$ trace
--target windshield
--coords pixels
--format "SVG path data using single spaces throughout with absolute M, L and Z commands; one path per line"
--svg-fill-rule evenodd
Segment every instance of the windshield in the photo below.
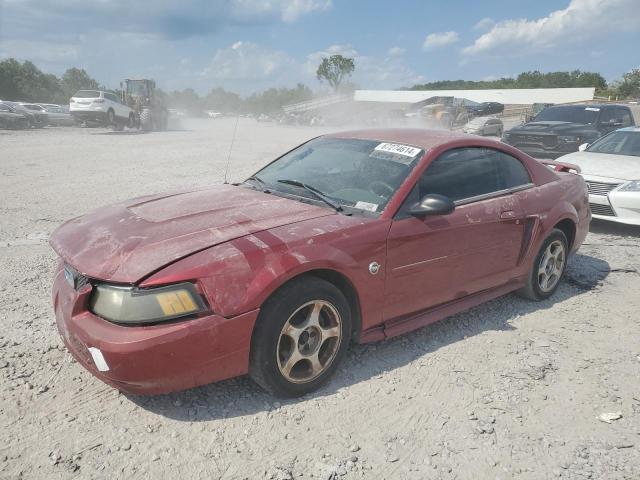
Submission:
M 559 121 L 583 124 L 592 124 L 595 122 L 599 109 L 594 107 L 574 106 L 560 106 L 547 108 L 534 117 L 533 121 Z
M 616 131 L 596 141 L 586 149 L 590 152 L 634 156 L 640 156 L 640 132 L 622 131 Z
M 258 172 L 256 176 L 266 184 L 269 189 L 311 198 L 316 198 L 301 187 L 284 184 L 280 180 L 291 180 L 301 182 L 323 193 L 337 204 L 374 212 L 382 211 L 391 197 L 421 157 L 422 150 L 413 146 L 369 140 L 329 138 L 321 138 L 310 141 L 285 155 Z
M 100 96 L 100 91 L 81 90 L 72 95 L 76 98 L 99 98 Z
M 129 81 L 127 84 L 127 94 L 131 96 L 141 96 L 145 97 L 148 96 L 146 85 L 146 83 L 142 81 Z

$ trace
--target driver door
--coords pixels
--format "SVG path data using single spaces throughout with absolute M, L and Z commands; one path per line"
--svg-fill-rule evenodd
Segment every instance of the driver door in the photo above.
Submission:
M 464 148 L 447 151 L 432 162 L 418 182 L 393 221 L 388 238 L 387 270 L 384 315 L 385 320 L 411 314 L 504 284 L 509 280 L 518 262 L 524 234 L 523 211 L 517 198 L 504 186 L 520 183 L 518 190 L 532 185 L 528 173 L 520 161 L 504 153 L 484 148 Z M 456 209 L 450 214 L 418 218 L 408 214 L 409 207 L 428 193 L 440 193 L 456 201 Z M 509 175 L 513 177 L 510 182 L 506 182 Z

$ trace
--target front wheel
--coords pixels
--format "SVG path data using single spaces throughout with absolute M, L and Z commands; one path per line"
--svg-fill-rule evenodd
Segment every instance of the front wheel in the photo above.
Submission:
M 543 243 L 534 261 L 526 286 L 516 292 L 520 295 L 531 300 L 540 301 L 549 298 L 556 290 L 564 274 L 566 266 L 568 254 L 568 242 L 565 234 L 560 229 L 554 229 Z
M 140 113 L 140 126 L 142 130 L 147 131 L 147 132 L 152 130 L 153 129 L 152 118 L 151 110 L 147 108 L 144 108 Z
M 290 397 L 299 396 L 314 391 L 329 379 L 346 353 L 351 337 L 351 318 L 349 305 L 343 294 L 333 284 L 312 276 L 305 276 L 284 286 L 263 305 L 252 338 L 249 373 L 253 380 L 266 390 L 278 396 Z
M 109 125 L 113 125 L 116 123 L 115 114 L 113 110 L 111 109 L 109 109 L 107 113 L 107 124 Z

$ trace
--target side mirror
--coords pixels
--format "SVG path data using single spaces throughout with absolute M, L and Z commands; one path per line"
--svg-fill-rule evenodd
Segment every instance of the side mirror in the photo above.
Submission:
M 424 196 L 421 201 L 415 204 L 410 208 L 409 213 L 414 216 L 419 217 L 423 217 L 429 215 L 446 215 L 452 213 L 455 208 L 455 204 L 450 198 L 443 195 L 435 194 L 429 194 Z
M 579 144 L 578 151 L 580 151 L 581 152 L 586 150 L 588 148 L 589 144 L 588 143 L 584 143 L 580 145 Z

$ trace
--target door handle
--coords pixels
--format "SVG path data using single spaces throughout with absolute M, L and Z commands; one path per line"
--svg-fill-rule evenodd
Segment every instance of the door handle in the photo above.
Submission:
M 500 213 L 500 219 L 506 219 L 506 220 L 515 218 L 516 216 L 515 212 L 511 210 L 507 210 L 509 211 L 504 211 Z

